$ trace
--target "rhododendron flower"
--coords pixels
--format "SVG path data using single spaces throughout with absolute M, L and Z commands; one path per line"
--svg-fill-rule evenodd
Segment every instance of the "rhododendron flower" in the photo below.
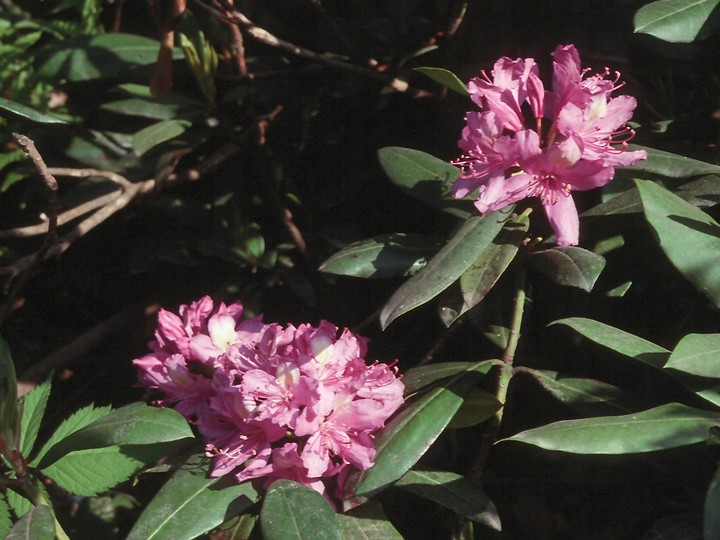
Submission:
M 468 112 L 459 145 L 465 154 L 454 163 L 461 167 L 461 174 L 453 187 L 454 197 L 463 198 L 477 191 L 476 207 L 483 213 L 499 209 L 528 197 L 539 197 L 560 245 L 576 245 L 579 240 L 579 218 L 571 193 L 603 186 L 613 179 L 615 167 L 632 165 L 647 157 L 644 151 L 627 152 L 625 147 L 635 133 L 626 126 L 636 106 L 636 100 L 629 96 L 610 97 L 624 83 L 618 83 L 619 73 L 611 80 L 609 70 L 587 77 L 588 70 L 582 69 L 578 52 L 573 45 L 557 46 L 554 52 L 552 91 L 547 91 L 539 77 L 537 64 L 533 58 L 512 60 L 504 56 L 495 63 L 491 79 L 485 72 L 468 83 L 470 98 L 483 110 Z
M 177 315 L 165 310 L 160 310 L 155 338 L 150 344 L 151 353 L 134 361 L 139 370 L 139 380 L 146 388 L 162 393 L 159 404 L 171 404 L 197 427 L 205 442 L 208 455 L 214 457 L 212 476 L 233 475 L 238 482 L 264 477 L 266 488 L 272 480 L 283 478 L 299 482 L 330 498 L 328 493 L 341 490 L 349 468 L 368 469 L 375 461 L 373 436 L 402 404 L 404 386 L 392 367 L 381 363 L 366 364 L 367 341 L 346 329 L 342 331 L 325 320 L 316 327 L 306 324 L 297 327 L 263 323 L 261 317 L 242 319 L 243 308 L 240 303 L 215 306 L 208 296 L 194 303 L 180 308 Z M 333 491 L 327 490 L 331 479 Z

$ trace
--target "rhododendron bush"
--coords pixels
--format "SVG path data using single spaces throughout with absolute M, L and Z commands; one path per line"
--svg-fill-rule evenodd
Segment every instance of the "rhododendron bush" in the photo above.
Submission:
M 720 35 L 717 31 L 718 0 L 501 2 L 485 1 L 268 2 L 264 0 L 3 1 L 0 5 L 0 325 L 0 538 L 107 540 L 523 539 L 527 538 L 720 539 L 720 211 Z

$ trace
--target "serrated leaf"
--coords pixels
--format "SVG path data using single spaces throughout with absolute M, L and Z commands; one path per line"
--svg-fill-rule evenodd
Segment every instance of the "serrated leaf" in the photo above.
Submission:
M 461 297 L 440 307 L 441 318 L 448 327 L 464 314 L 482 301 L 503 274 L 516 255 L 529 227 L 529 217 L 523 214 L 516 217 L 506 223 L 498 235 L 482 252 L 473 263 L 460 277 L 460 289 Z
M 549 324 L 554 325 L 559 324 L 567 326 L 594 342 L 626 356 L 656 368 L 663 368 L 671 352 L 649 341 L 609 325 L 594 320 L 576 317 L 557 320 Z
M 431 260 L 422 270 L 403 284 L 392 296 L 383 308 L 380 315 L 380 321 L 383 329 L 399 316 L 429 301 L 452 284 L 470 267 L 480 253 L 488 247 L 503 227 L 505 213 L 494 212 L 481 216 L 477 216 L 467 219 L 450 240 Z
M 342 540 L 343 538 L 339 523 L 335 513 L 323 496 L 308 487 L 289 480 L 279 480 L 270 485 L 265 497 L 260 515 L 260 519 L 264 540 Z
M 40 505 L 32 508 L 22 517 L 18 521 L 12 528 L 5 538 L 5 540 L 54 540 L 55 536 L 55 528 L 54 519 L 50 510 L 46 505 Z
M 135 133 L 132 138 L 132 146 L 134 151 L 137 156 L 141 156 L 157 145 L 177 137 L 184 133 L 191 124 L 189 121 L 172 119 L 159 122 L 143 129 Z
M 703 540 L 720 540 L 720 466 L 715 472 L 708 488 L 705 500 L 703 526 Z
M 352 471 L 345 484 L 344 509 L 350 509 L 361 504 L 374 494 L 384 489 L 400 477 L 411 468 L 443 431 L 462 404 L 464 398 L 476 384 L 481 375 L 473 370 L 485 368 L 486 362 L 470 364 L 467 369 L 419 396 L 413 402 L 407 402 L 401 410 L 376 437 L 376 460 L 374 466 L 365 471 Z
M 444 211 L 461 218 L 465 218 L 472 215 L 472 204 L 468 201 L 454 199 L 451 194 L 451 187 L 460 174 L 459 169 L 427 153 L 412 149 L 399 147 L 385 147 L 378 151 L 379 161 L 383 169 L 392 182 L 412 196 L 433 207 Z
M 141 461 L 126 455 L 123 448 L 116 446 L 100 448 L 71 452 L 42 470 L 44 474 L 53 480 L 61 487 L 71 493 L 83 496 L 92 496 L 105 491 L 129 479 L 145 464 Z
M 0 97 L 0 109 L 12 113 L 12 114 L 36 123 L 51 124 L 68 124 L 66 120 L 59 118 L 48 113 L 43 113 L 23 104 L 14 102 Z
M 677 270 L 701 292 L 707 296 L 716 306 L 720 307 L 720 225 L 709 215 L 686 202 L 667 190 L 652 182 L 636 180 L 646 218 L 658 239 L 660 247 Z
M 720 378 L 720 334 L 689 334 L 682 338 L 673 351 L 665 365 L 666 369 L 673 369 L 693 375 L 710 378 Z
M 29 456 L 35 443 L 37 436 L 45 411 L 51 388 L 51 380 L 47 379 L 24 396 L 21 401 L 23 408 L 21 420 L 20 443 L 21 454 L 25 457 Z
M 635 32 L 649 34 L 666 41 L 677 43 L 690 43 L 700 36 L 700 32 L 712 12 L 717 6 L 720 0 L 660 0 L 641 7 L 636 13 L 634 19 Z
M 45 468 L 65 455 L 74 451 L 113 446 L 136 445 L 149 445 L 194 437 L 186 420 L 175 410 L 148 406 L 143 403 L 133 403 L 108 414 L 64 438 L 50 448 L 38 462 L 38 468 Z
M 523 372 L 532 376 L 541 386 L 545 390 L 560 402 L 585 415 L 614 414 L 622 414 L 631 412 L 630 403 L 620 388 L 600 381 L 584 378 L 566 377 L 555 371 L 526 368 L 521 368 Z
M 425 266 L 427 262 L 442 246 L 442 241 L 436 238 L 418 234 L 393 233 L 377 236 L 373 238 L 353 243 L 334 254 L 319 266 L 319 270 L 328 273 L 357 277 L 379 279 L 413 275 Z
M 228 485 L 218 478 L 209 477 L 210 460 L 202 455 L 193 455 L 177 470 L 148 504 L 130 532 L 126 540 L 189 540 L 201 535 L 219 525 L 224 521 L 244 511 L 257 501 L 258 495 L 250 483 Z
M 12 490 L 7 490 L 5 495 L 8 505 L 17 517 L 21 517 L 27 513 L 34 505 L 25 497 Z M 41 486 L 43 484 L 37 484 Z
M 376 501 L 370 501 L 356 508 L 355 508 L 344 514 L 338 514 L 337 517 L 345 540 L 403 540 L 402 536 L 393 526 L 385 514 L 381 506 Z
M 4 494 L 0 494 L 0 537 L 5 538 L 8 532 L 9 532 L 13 525 L 10 513 L 10 509 L 6 500 Z
M 84 427 L 108 414 L 113 409 L 109 406 L 96 407 L 93 405 L 89 405 L 76 411 L 62 422 L 45 443 L 40 451 L 29 464 L 35 467 L 51 447 L 72 433 Z
M 414 70 L 422 73 L 440 84 L 445 86 L 449 89 L 458 93 L 464 96 L 469 96 L 466 84 L 461 81 L 453 72 L 446 69 L 434 67 L 419 67 L 414 69 Z
M 403 373 L 403 382 L 405 387 L 404 391 L 406 396 L 410 395 L 437 381 L 453 376 L 472 368 L 476 372 L 482 374 L 487 374 L 494 365 L 502 365 L 502 361 L 498 359 L 492 359 L 479 362 L 446 362 L 438 364 L 434 364 L 412 368 Z
M 701 410 L 677 403 L 671 403 L 648 410 L 627 415 L 560 421 L 519 433 L 504 440 L 521 442 L 538 446 L 545 449 L 582 454 L 623 454 L 647 452 L 672 448 L 703 442 L 709 438 L 709 429 L 720 424 L 720 413 Z
M 481 423 L 492 417 L 502 406 L 495 396 L 479 388 L 472 388 L 465 398 L 462 404 L 448 425 L 449 429 L 458 429 L 473 426 Z
M 570 246 L 560 246 L 530 254 L 526 259 L 550 280 L 560 285 L 576 287 L 591 292 L 606 263 L 604 257 L 581 248 Z
M 439 471 L 409 471 L 395 483 L 396 486 L 446 507 L 462 517 L 481 523 L 494 530 L 501 531 L 500 519 L 494 504 L 485 493 L 480 486 L 460 475 L 451 472 Z

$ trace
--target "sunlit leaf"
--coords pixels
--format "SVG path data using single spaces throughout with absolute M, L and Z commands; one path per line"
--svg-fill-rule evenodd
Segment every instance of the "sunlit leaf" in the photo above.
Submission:
M 50 448 L 37 465 L 41 470 L 70 452 L 87 449 L 113 446 L 154 444 L 194 437 L 186 420 L 176 410 L 148 406 L 143 403 L 133 403 L 108 414 L 64 438 Z
M 10 509 L 7 503 L 3 494 L 0 494 L 0 537 L 5 538 L 7 534 L 13 526 L 12 521 L 10 513 Z
M 443 431 L 462 404 L 464 398 L 475 385 L 481 375 L 473 370 L 477 368 L 482 369 L 487 364 L 478 363 L 417 397 L 413 402 L 406 402 L 404 407 L 385 427 L 376 438 L 376 461 L 374 466 L 365 471 L 353 471 L 349 476 L 345 486 L 345 497 L 344 506 L 346 510 L 365 502 L 369 497 L 387 487 L 411 468 Z
M 528 256 L 527 260 L 532 264 L 544 275 L 552 281 L 560 285 L 576 287 L 591 292 L 595 283 L 605 266 L 606 262 L 602 256 L 578 247 L 568 246 L 559 246 L 553 248 L 533 253 Z
M 635 32 L 649 34 L 666 41 L 680 43 L 689 43 L 698 38 L 703 27 L 712 12 L 717 6 L 720 0 L 660 0 L 643 6 L 636 12 L 634 20 Z
M 23 456 L 28 457 L 34 446 L 50 393 L 51 385 L 51 380 L 47 379 L 24 396 L 21 401 L 23 408 L 21 420 L 21 427 L 20 450 Z
M 257 501 L 258 495 L 250 483 L 234 484 L 223 483 L 221 479 L 209 477 L 210 460 L 201 455 L 194 455 L 189 458 L 172 476 L 148 504 L 131 531 L 126 540 L 190 540 L 212 529 L 231 517 L 241 513 Z
M 386 147 L 378 150 L 378 158 L 383 169 L 393 183 L 411 195 L 431 206 L 462 218 L 468 217 L 472 212 L 472 206 L 469 201 L 457 200 L 451 196 L 451 186 L 458 177 L 460 172 L 458 168 L 427 153 L 412 149 L 399 147 Z
M 264 540 L 342 540 L 343 536 L 336 514 L 324 497 L 315 491 L 301 484 L 287 480 L 278 480 L 271 485 L 265 497 L 260 515 L 260 519 Z
M 380 315 L 381 324 L 384 329 L 397 317 L 429 301 L 448 287 L 468 269 L 480 253 L 488 247 L 503 227 L 505 214 L 496 212 L 481 216 L 477 216 L 467 219 L 456 233 L 422 270 L 408 280 L 396 291 L 383 308 Z
M 467 87 L 453 72 L 446 69 L 434 67 L 419 67 L 413 69 L 424 74 L 440 84 L 445 86 L 449 89 L 467 97 L 468 93 Z
M 26 105 L 14 102 L 4 98 L 0 97 L 0 110 L 6 111 L 25 119 L 36 123 L 51 124 L 65 124 L 67 121 L 47 113 L 40 112 Z
M 22 516 L 5 537 L 5 540 L 54 540 L 55 536 L 55 528 L 53 516 L 49 508 L 43 504 L 32 508 L 23 516 Z
M 479 485 L 456 473 L 441 471 L 409 471 L 396 482 L 396 486 L 441 505 L 463 517 L 481 523 L 494 530 L 501 530 L 500 518 L 494 505 Z
M 442 247 L 442 242 L 436 238 L 425 235 L 415 234 L 394 233 L 377 236 L 373 238 L 353 243 L 334 254 L 319 266 L 320 271 L 335 274 L 366 278 L 388 278 L 413 275 L 427 264 L 428 260 Z
M 345 513 L 337 516 L 345 540 L 353 539 L 362 540 L 403 540 L 402 536 L 393 526 L 385 514 L 380 504 L 374 501 L 368 501 L 368 502 Z
M 448 428 L 455 429 L 463 428 L 473 426 L 481 423 L 492 417 L 502 406 L 495 396 L 479 388 L 472 388 L 465 398 L 462 404 L 448 425 Z
M 720 378 L 720 334 L 688 334 L 678 343 L 667 362 L 664 368 L 673 369 L 701 377 Z
M 560 421 L 519 433 L 504 440 L 522 442 L 535 445 L 548 450 L 554 450 L 582 454 L 625 454 L 655 451 L 698 443 L 708 439 L 710 428 L 720 425 L 720 412 L 712 412 L 694 408 L 678 403 L 670 403 L 646 411 L 625 415 Z
M 696 208 L 665 189 L 652 182 L 637 180 L 637 186 L 642 200 L 645 216 L 657 237 L 661 248 L 675 267 L 700 291 L 706 295 L 716 306 L 720 307 L 720 225 L 706 213 Z

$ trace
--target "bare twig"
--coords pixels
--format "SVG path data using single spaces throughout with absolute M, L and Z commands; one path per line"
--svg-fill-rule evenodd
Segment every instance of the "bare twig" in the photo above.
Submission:
M 167 182 L 186 181 L 197 181 L 205 174 L 211 170 L 219 166 L 227 159 L 241 150 L 241 147 L 233 143 L 229 143 L 219 148 L 216 152 L 193 168 L 186 170 L 181 173 L 171 173 L 166 180 Z
M 283 50 L 295 56 L 317 62 L 323 63 L 329 66 L 376 80 L 398 92 L 406 92 L 416 97 L 433 97 L 434 93 L 424 90 L 412 89 L 408 82 L 402 79 L 386 75 L 370 68 L 348 63 L 329 56 L 321 55 L 310 50 L 281 39 L 264 29 L 255 25 L 252 21 L 241 12 L 235 9 L 225 0 L 219 0 L 226 13 L 200 0 L 193 0 L 195 4 L 223 20 L 233 22 L 254 39 L 266 45 Z

